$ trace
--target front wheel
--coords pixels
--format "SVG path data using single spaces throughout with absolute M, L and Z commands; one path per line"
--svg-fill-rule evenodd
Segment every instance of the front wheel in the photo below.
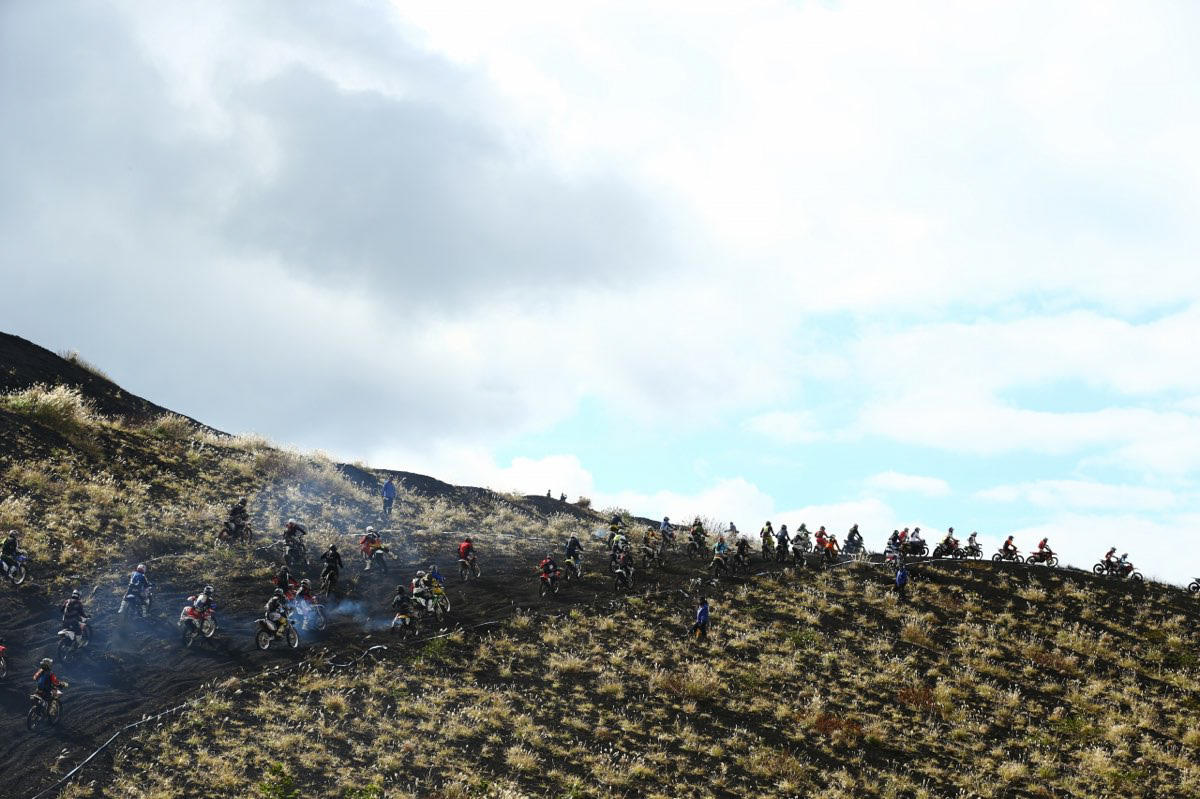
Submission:
M 299 637 L 294 627 L 293 628 L 290 624 L 285 631 L 285 639 L 288 646 L 293 649 L 297 649 L 299 645 Z
M 313 624 L 317 630 L 321 631 L 326 629 L 328 623 L 326 614 L 323 608 L 319 606 L 314 606 L 312 616 Z
M 264 630 L 261 630 L 256 633 L 255 642 L 258 649 L 266 651 L 269 648 L 271 640 L 271 634 Z
M 206 619 L 202 622 L 201 631 L 205 638 L 212 638 L 216 630 L 216 623 L 210 619 Z
M 1059 561 L 1056 556 L 1052 556 L 1046 561 L 1046 565 L 1051 568 L 1054 568 L 1058 566 Z
M 1134 582 L 1143 583 L 1144 581 L 1144 577 L 1140 572 L 1134 571 L 1129 575 L 1129 579 Z
M 10 579 L 14 585 L 21 585 L 25 580 L 27 576 L 27 569 L 23 564 L 19 564 L 10 570 Z
M 546 597 L 550 590 L 550 585 L 548 580 L 540 580 L 539 595 L 542 598 Z
M 0 679 L 6 678 L 7 673 L 7 666 L 5 657 L 0 657 Z
M 182 631 L 181 640 L 182 646 L 186 648 L 191 647 L 197 636 L 197 631 L 193 623 L 186 623 Z
M 1094 574 L 1103 576 L 1106 572 L 1106 567 L 1101 563 L 1097 563 L 1091 568 Z
M 26 718 L 27 729 L 32 731 L 40 724 L 44 716 L 44 712 L 41 704 L 37 703 L 32 706 L 28 712 Z
M 57 658 L 64 663 L 69 662 L 74 649 L 74 645 L 64 637 L 60 639 L 57 650 Z
M 1192 581 L 1187 587 L 1188 592 L 1194 594 L 1200 592 L 1200 581 Z

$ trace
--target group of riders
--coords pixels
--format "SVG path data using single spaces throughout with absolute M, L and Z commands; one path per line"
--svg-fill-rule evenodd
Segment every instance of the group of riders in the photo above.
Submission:
M 320 606 L 318 594 L 335 595 L 345 562 L 335 542 L 320 555 L 322 568 L 316 593 L 308 577 L 295 578 L 287 562 L 295 560 L 289 556 L 273 577 L 274 588 L 266 603 L 260 628 L 279 638 L 299 619 L 304 626 Z M 803 522 L 793 535 L 784 523 L 777 531 L 768 520 L 759 531 L 761 557 L 772 563 L 800 562 L 815 552 L 827 563 L 837 562 L 839 556 L 866 553 L 857 523 L 848 530 L 844 545 L 823 526 L 811 534 Z M 446 579 L 433 563 L 425 570 L 418 571 L 409 584 L 397 584 L 390 606 L 394 615 L 392 627 L 415 633 L 423 616 L 437 615 L 450 607 L 445 595 Z M 703 521 L 697 516 L 688 529 L 686 551 L 691 557 L 711 558 L 710 567 L 715 577 L 750 566 L 750 540 L 731 523 L 710 545 Z M 606 544 L 610 570 L 618 590 L 633 586 L 635 558 L 626 523 L 617 515 L 610 522 Z M 557 592 L 560 579 L 578 577 L 582 572 L 583 544 L 573 532 L 566 543 L 562 565 L 547 551 L 534 572 L 542 581 L 542 593 Z M 74 589 L 62 605 L 59 654 L 65 658 L 89 641 L 88 615 L 80 591 Z M 677 533 L 668 516 L 659 524 L 643 528 L 638 551 L 644 568 L 661 561 L 666 551 L 675 547 Z M 885 546 L 885 560 L 899 568 L 907 557 L 925 557 L 929 551 L 919 528 L 894 530 Z M 119 613 L 146 615 L 154 586 L 141 563 L 132 571 Z M 358 544 L 366 572 L 376 567 L 387 573 L 387 547 L 378 531 L 368 525 Z M 982 557 L 982 550 L 975 531 L 961 544 L 951 527 L 933 551 L 933 557 Z M 211 620 L 216 609 L 214 586 L 208 585 L 189 598 L 180 617 L 181 627 L 189 620 Z M 993 559 L 1057 565 L 1057 557 L 1044 537 L 1027 559 L 1022 559 L 1010 534 Z M 48 707 L 66 685 L 53 672 L 53 659 L 44 658 L 35 676 L 38 700 Z M 249 538 L 250 521 L 245 498 L 232 506 L 219 538 L 226 540 Z M 304 525 L 290 518 L 282 531 L 285 550 L 307 564 Z M 1118 557 L 1113 546 L 1093 568 L 1097 573 L 1126 577 L 1136 573 L 1125 552 Z M 0 545 L 0 571 L 10 578 L 22 553 L 17 531 L 13 530 Z M 474 543 L 469 535 L 461 541 L 456 552 L 464 580 L 479 574 Z

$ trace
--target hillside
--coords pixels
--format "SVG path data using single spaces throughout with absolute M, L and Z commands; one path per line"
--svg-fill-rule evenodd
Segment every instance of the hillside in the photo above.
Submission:
M 80 379 L 72 363 L 42 351 L 36 379 L 1 361 L 14 391 L 0 397 L 0 530 L 17 527 L 34 559 L 32 578 L 18 588 L 0 580 L 0 633 L 7 637 L 11 667 L 0 693 L 0 795 L 85 797 L 573 797 L 794 796 L 857 797 L 1200 796 L 1200 669 L 1195 598 L 1167 586 L 1118 584 L 1080 572 L 976 562 L 932 562 L 916 566 L 910 604 L 896 601 L 885 566 L 870 562 L 778 567 L 756 561 L 755 575 L 712 582 L 701 574 L 702 563 L 673 553 L 662 567 L 639 573 L 633 594 L 616 596 L 593 544 L 586 556 L 587 578 L 539 600 L 532 564 L 574 531 L 588 539 L 601 517 L 575 505 L 457 486 L 403 471 L 393 516 L 383 520 L 376 495 L 385 472 L 273 447 L 261 439 L 222 435 L 105 384 Z M 331 627 L 304 635 L 299 651 L 256 651 L 251 638 L 278 557 L 266 547 L 289 516 L 308 524 L 310 552 L 336 541 L 348 555 L 365 524 L 379 525 L 399 556 L 383 576 L 348 561 L 344 602 L 329 601 Z M 403 644 L 388 632 L 390 589 L 433 561 L 452 574 L 454 545 L 465 531 L 476 536 L 484 576 L 448 590 L 453 609 L 446 630 Z M 55 646 L 56 604 L 71 587 L 81 587 L 93 614 L 94 641 L 59 674 L 70 682 L 59 727 L 25 731 L 29 673 Z M 183 650 L 174 623 L 185 597 L 207 581 L 217 585 L 219 630 L 214 640 Z M 113 618 L 128 571 L 142 560 L 159 586 L 150 623 L 123 630 Z M 248 548 L 215 546 L 213 539 L 230 501 L 247 495 L 258 538 Z M 713 598 L 713 636 L 702 644 L 684 636 L 700 590 Z M 168 709 L 172 713 L 119 737 L 63 785 L 57 781 L 130 721 Z

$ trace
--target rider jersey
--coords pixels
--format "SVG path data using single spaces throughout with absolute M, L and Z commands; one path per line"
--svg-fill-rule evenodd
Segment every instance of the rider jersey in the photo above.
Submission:
M 464 541 L 460 543 L 458 550 L 458 558 L 466 560 L 473 552 L 473 544 L 469 542 Z

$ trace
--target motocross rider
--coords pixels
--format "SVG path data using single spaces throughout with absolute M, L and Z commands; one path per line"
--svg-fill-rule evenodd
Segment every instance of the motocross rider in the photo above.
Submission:
M 373 556 L 378 549 L 383 545 L 380 537 L 373 526 L 368 526 L 363 537 L 359 540 L 360 551 L 363 555 L 366 563 L 365 570 L 370 570 Z
M 17 556 L 19 552 L 18 541 L 18 532 L 15 530 L 10 530 L 0 549 L 0 565 L 2 565 L 5 575 L 8 575 L 17 564 Z
M 307 532 L 306 528 L 294 519 L 288 519 L 283 534 L 283 539 L 289 550 L 295 547 L 303 547 L 303 540 Z
M 458 548 L 458 558 L 468 562 L 474 558 L 475 554 L 472 540 L 470 536 L 465 536 Z
M 950 527 L 947 532 L 945 537 L 942 542 L 942 546 L 947 552 L 951 552 L 958 548 L 959 543 L 954 534 L 954 528 Z
M 247 508 L 247 499 L 244 497 L 238 500 L 235 504 L 231 506 L 229 513 L 228 520 L 233 526 L 235 534 L 241 534 L 249 520 L 249 516 Z
M 82 601 L 80 592 L 76 589 L 72 591 L 71 596 L 64 602 L 62 619 L 65 628 L 79 635 L 85 634 L 88 616 Z
M 311 589 L 311 584 L 309 578 L 303 578 L 300 582 L 295 594 L 294 600 L 298 602 L 302 600 L 306 601 L 311 604 L 316 604 L 316 598 Z
M 214 600 L 215 592 L 213 585 L 205 585 L 201 593 L 195 597 L 192 603 L 192 607 L 199 613 L 206 613 L 215 611 L 215 604 Z
M 331 577 L 330 582 L 336 583 L 338 573 L 344 564 L 341 556 L 337 548 L 336 544 L 331 544 L 327 550 L 320 556 L 324 564 L 321 574 L 321 580 L 324 581 L 327 577 Z
M 858 524 L 854 524 L 848 532 L 846 542 L 848 546 L 854 546 L 858 548 L 861 548 L 863 544 L 863 540 L 858 528 Z
M 1046 560 L 1054 554 L 1052 550 L 1048 546 L 1048 537 L 1044 537 L 1038 544 L 1037 549 L 1037 555 L 1040 560 Z
M 565 556 L 569 559 L 574 557 L 578 566 L 581 562 L 581 556 L 582 546 L 576 534 L 572 533 L 565 547 Z
M 39 664 L 39 668 L 33 676 L 36 686 L 36 694 L 48 702 L 52 699 L 54 690 L 60 687 L 67 687 L 67 683 L 59 680 L 52 670 L 53 661 L 49 658 L 43 658 Z
M 135 570 L 131 575 L 126 593 L 136 595 L 144 605 L 146 601 L 147 592 L 154 587 L 146 575 L 146 568 L 144 564 L 138 564 Z
M 1002 554 L 1006 557 L 1013 557 L 1017 552 L 1017 548 L 1014 543 L 1014 535 L 1009 535 L 1002 546 Z
M 287 592 L 291 592 L 295 590 L 297 583 L 286 564 L 283 564 L 273 579 L 273 583 L 279 588 Z
M 736 554 L 742 559 L 747 562 L 749 561 L 749 556 L 750 544 L 749 540 L 743 537 L 739 537 L 736 542 Z
M 275 625 L 276 632 L 286 624 L 288 613 L 288 605 L 282 588 L 276 588 L 265 606 L 265 615 L 268 621 Z
M 1116 550 L 1115 546 L 1109 549 L 1103 557 L 1102 562 L 1111 570 L 1115 568 L 1118 560 L 1115 556 Z
M 659 530 L 663 543 L 666 544 L 672 541 L 674 537 L 673 528 L 668 517 L 665 515 L 659 526 Z
M 977 537 L 978 535 L 977 531 L 973 531 L 968 537 L 967 546 L 973 549 L 979 549 L 979 545 L 977 541 Z
M 417 572 L 410 585 L 412 598 L 415 602 L 419 603 L 422 608 L 428 610 L 431 606 L 431 595 L 432 586 L 427 573 L 423 570 Z
M 538 574 L 546 576 L 547 580 L 556 581 L 558 569 L 556 562 L 554 561 L 552 553 L 547 552 L 545 557 L 538 565 Z
M 790 540 L 785 523 L 775 535 L 776 550 L 780 558 L 783 558 L 787 551 Z

